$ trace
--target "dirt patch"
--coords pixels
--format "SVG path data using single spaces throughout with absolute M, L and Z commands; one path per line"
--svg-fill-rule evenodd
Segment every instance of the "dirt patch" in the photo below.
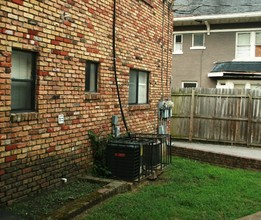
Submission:
M 41 219 L 47 216 L 51 213 L 67 204 L 68 203 L 74 201 L 91 193 L 103 187 L 106 183 L 91 182 L 84 180 L 77 180 L 73 182 L 64 183 L 61 187 L 46 191 L 15 203 L 11 206 L 7 207 L 4 207 L 4 210 L 15 215 L 21 216 L 21 218 L 26 219 Z

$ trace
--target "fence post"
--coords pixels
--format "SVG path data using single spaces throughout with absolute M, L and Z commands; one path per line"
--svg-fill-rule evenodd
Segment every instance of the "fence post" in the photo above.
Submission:
M 190 125 L 189 132 L 189 140 L 191 143 L 193 136 L 193 124 L 194 114 L 194 110 L 195 100 L 194 102 L 195 98 L 195 91 L 193 88 L 192 92 L 191 103 L 190 118 L 190 123 L 189 127 Z
M 252 141 L 251 139 L 253 138 L 251 138 L 252 134 L 252 115 L 253 105 L 252 94 L 253 93 L 249 92 L 249 96 L 248 109 L 248 115 L 247 130 L 247 136 L 246 134 L 247 140 L 247 146 L 250 146 Z

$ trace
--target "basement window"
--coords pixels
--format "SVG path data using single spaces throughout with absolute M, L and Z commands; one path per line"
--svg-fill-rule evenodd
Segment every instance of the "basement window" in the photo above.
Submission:
M 197 88 L 198 84 L 197 82 L 182 82 L 182 88 Z
M 11 80 L 11 108 L 12 112 L 29 112 L 35 110 L 35 96 L 36 62 L 36 53 L 26 51 L 16 50 L 12 50 L 12 57 Z
M 148 87 L 149 77 L 149 73 L 145 71 L 137 70 L 132 69 L 131 71 L 130 69 L 129 88 L 129 104 L 147 104 L 148 102 Z

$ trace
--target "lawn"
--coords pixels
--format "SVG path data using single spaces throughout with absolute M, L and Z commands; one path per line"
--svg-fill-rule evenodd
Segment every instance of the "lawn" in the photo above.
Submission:
M 108 220 L 113 219 L 148 219 L 152 220 L 169 219 L 200 219 L 215 220 L 236 219 L 256 212 L 261 210 L 261 172 L 248 171 L 237 169 L 228 169 L 210 165 L 191 160 L 174 157 L 172 163 L 163 174 L 159 177 L 157 181 L 151 182 L 147 185 L 138 189 L 137 191 L 118 195 L 95 207 L 84 214 L 82 219 L 104 219 Z

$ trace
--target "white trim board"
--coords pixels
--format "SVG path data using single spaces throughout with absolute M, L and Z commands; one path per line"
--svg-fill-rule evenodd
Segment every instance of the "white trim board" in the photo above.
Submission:
M 243 28 L 239 29 L 222 29 L 210 30 L 210 33 L 214 33 L 235 32 L 246 32 L 257 31 L 261 31 L 261 28 Z M 208 31 L 206 30 L 192 30 L 190 31 L 173 31 L 173 34 L 187 34 L 202 33 L 206 33 L 207 35 Z

